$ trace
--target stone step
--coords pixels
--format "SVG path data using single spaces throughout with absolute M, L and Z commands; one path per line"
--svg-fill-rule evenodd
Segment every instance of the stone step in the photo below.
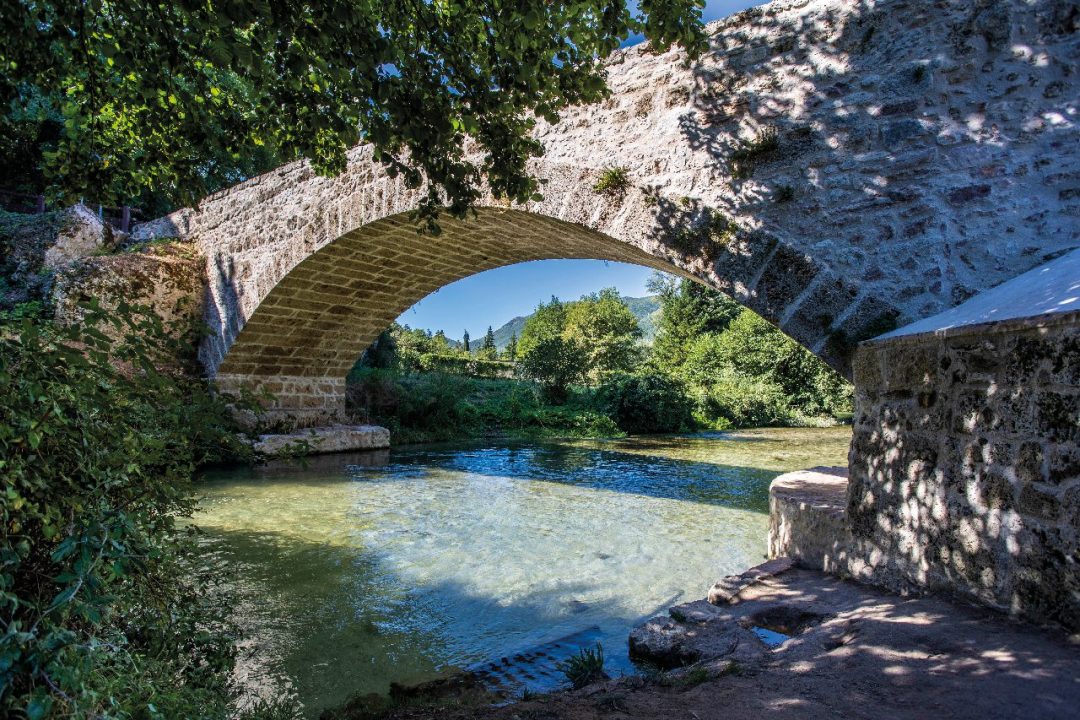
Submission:
M 297 454 L 323 454 L 364 450 L 384 449 L 390 447 L 390 434 L 388 428 L 372 425 L 333 425 L 333 426 L 309 428 L 288 433 L 262 435 L 254 445 L 255 450 L 273 457 L 279 457 Z

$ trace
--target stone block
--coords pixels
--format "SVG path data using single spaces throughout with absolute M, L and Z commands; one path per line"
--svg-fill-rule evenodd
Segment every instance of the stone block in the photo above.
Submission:
M 386 428 L 370 425 L 335 425 L 327 427 L 316 427 L 305 430 L 282 434 L 266 434 L 261 436 L 254 446 L 257 451 L 270 456 L 290 455 L 301 451 L 310 454 L 321 454 L 382 449 L 390 446 L 390 433 Z

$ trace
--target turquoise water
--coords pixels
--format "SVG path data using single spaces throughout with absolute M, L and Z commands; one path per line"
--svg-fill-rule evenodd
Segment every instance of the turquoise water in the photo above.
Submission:
M 626 637 L 633 623 L 674 603 L 702 597 L 713 580 L 761 562 L 765 551 L 768 482 L 780 471 L 845 461 L 850 429 L 763 429 L 726 435 L 598 441 L 424 446 L 363 455 L 337 455 L 312 459 L 306 468 L 286 464 L 207 475 L 197 522 L 206 532 L 208 552 L 218 553 L 236 572 L 233 582 L 242 602 L 237 618 L 247 633 L 238 678 L 252 695 L 295 694 L 311 715 L 356 693 L 386 692 L 390 682 L 415 683 L 463 668 L 477 670 L 509 692 L 551 689 L 562 680 L 553 665 L 582 646 L 603 643 L 609 674 L 634 672 L 626 652 Z

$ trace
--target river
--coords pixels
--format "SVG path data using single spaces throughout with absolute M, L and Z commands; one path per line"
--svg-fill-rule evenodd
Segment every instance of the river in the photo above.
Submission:
M 233 571 L 231 581 L 241 601 L 237 617 L 250 639 L 243 644 L 239 679 L 253 694 L 294 693 L 310 716 L 357 693 L 386 693 L 390 682 L 414 683 L 462 668 L 477 670 L 506 691 L 553 689 L 562 679 L 553 664 L 584 646 L 603 645 L 609 674 L 635 672 L 626 652 L 626 636 L 635 622 L 676 602 L 703 597 L 712 581 L 763 561 L 767 526 L 767 485 L 778 473 L 816 465 L 845 465 L 850 428 L 768 429 L 719 434 L 599 441 L 452 444 L 408 447 L 387 452 L 312 458 L 305 467 L 280 462 L 262 468 L 208 472 L 200 488 L 203 498 L 196 522 L 206 533 L 207 549 Z

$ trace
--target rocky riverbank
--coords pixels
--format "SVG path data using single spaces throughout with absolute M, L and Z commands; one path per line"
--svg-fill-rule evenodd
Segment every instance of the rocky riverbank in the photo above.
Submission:
M 600 683 L 579 690 L 536 697 L 499 708 L 485 704 L 462 707 L 460 697 L 433 707 L 405 706 L 379 715 L 392 718 L 464 720 L 483 717 L 502 720 L 619 718 L 748 720 L 760 718 L 927 718 L 1075 718 L 1080 702 L 1080 638 L 1010 620 L 992 611 L 938 597 L 904 597 L 775 561 L 727 580 L 710 594 L 715 604 L 702 600 L 672 607 L 668 616 L 652 619 L 632 632 L 631 647 L 636 656 L 675 669 Z M 352 720 L 374 717 L 358 706 L 323 716 Z

